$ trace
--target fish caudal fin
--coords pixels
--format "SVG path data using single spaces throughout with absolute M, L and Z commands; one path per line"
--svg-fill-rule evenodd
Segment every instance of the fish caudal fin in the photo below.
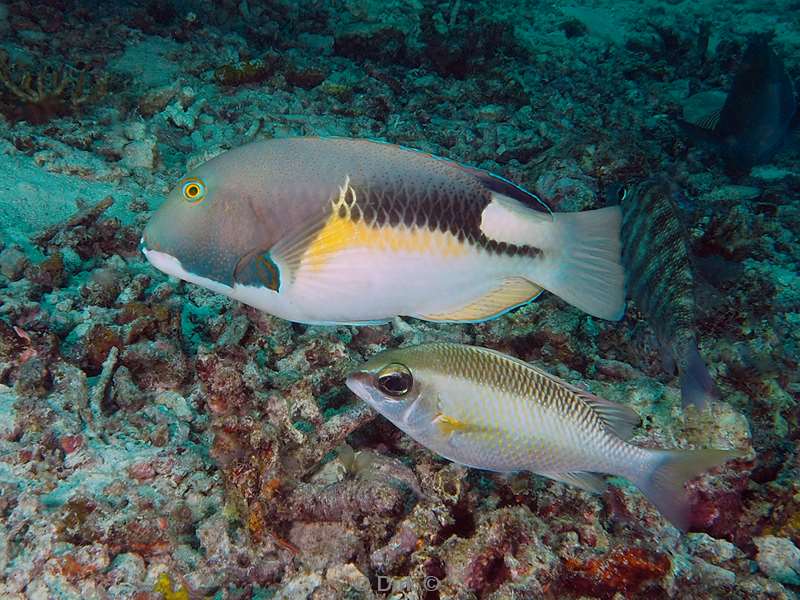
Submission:
M 664 517 L 681 530 L 687 531 L 690 524 L 689 506 L 685 493 L 684 484 L 709 469 L 722 464 L 741 455 L 740 451 L 732 450 L 707 449 L 703 450 L 651 450 L 652 470 L 644 475 L 641 481 L 633 481 L 646 497 L 657 507 Z
M 679 376 L 681 388 L 682 404 L 684 408 L 692 404 L 700 410 L 704 409 L 708 401 L 716 398 L 718 394 L 715 384 L 703 360 L 694 344 L 690 344 L 686 350 L 682 362 Z
M 558 296 L 570 304 L 594 316 L 611 320 L 618 320 L 622 318 L 625 308 L 624 271 L 620 261 L 621 249 L 620 235 L 621 211 L 619 205 L 600 209 L 573 213 L 554 213 L 552 222 L 553 236 L 549 241 L 553 247 L 545 249 L 546 256 L 552 252 L 553 259 L 537 276 L 536 283 Z

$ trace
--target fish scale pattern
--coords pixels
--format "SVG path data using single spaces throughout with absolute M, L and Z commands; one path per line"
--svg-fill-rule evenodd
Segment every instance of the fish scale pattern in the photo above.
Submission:
M 694 315 L 693 279 L 687 245 L 682 227 L 674 216 L 678 211 L 677 207 L 671 206 L 672 191 L 667 181 L 656 179 L 642 184 L 624 200 L 623 209 L 622 236 L 624 245 L 622 253 L 628 275 L 628 289 L 645 313 L 654 317 L 651 322 L 660 339 L 671 340 L 685 336 L 693 337 Z
M 547 410 L 553 410 L 562 415 L 570 415 L 582 427 L 590 428 L 597 425 L 605 427 L 591 408 L 579 399 L 576 393 L 554 379 L 544 376 L 524 363 L 515 361 L 491 351 L 475 347 L 431 344 L 436 346 L 444 364 L 441 365 L 444 371 L 486 386 L 511 396 L 526 398 Z M 474 359 L 469 358 L 469 354 L 474 354 Z
M 356 199 L 349 216 L 356 222 L 362 219 L 373 228 L 400 227 L 424 229 L 451 234 L 463 243 L 481 248 L 491 254 L 510 256 L 540 256 L 543 252 L 537 247 L 525 245 L 516 245 L 491 239 L 485 235 L 481 229 L 482 212 L 491 201 L 491 192 L 475 181 L 473 186 L 463 189 L 457 186 L 436 180 L 422 184 L 406 179 L 388 177 L 377 180 L 355 180 L 349 184 Z

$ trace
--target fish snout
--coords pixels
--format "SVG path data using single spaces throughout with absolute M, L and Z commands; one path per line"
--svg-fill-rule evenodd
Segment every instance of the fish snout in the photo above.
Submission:
M 346 378 L 346 385 L 353 393 L 363 400 L 368 402 L 371 398 L 372 376 L 368 371 L 355 371 Z

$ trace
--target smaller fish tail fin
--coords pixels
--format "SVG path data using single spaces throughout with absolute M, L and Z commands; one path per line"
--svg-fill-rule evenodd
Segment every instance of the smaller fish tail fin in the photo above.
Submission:
M 652 468 L 637 480 L 631 479 L 651 503 L 655 505 L 665 518 L 682 531 L 687 531 L 690 525 L 690 508 L 684 489 L 685 483 L 710 469 L 742 455 L 740 451 L 732 450 L 707 449 L 703 450 L 650 450 Z
M 558 296 L 570 304 L 594 316 L 611 320 L 618 320 L 622 318 L 625 308 L 624 270 L 621 263 L 621 244 L 620 240 L 621 210 L 618 205 L 599 209 L 573 213 L 554 213 L 553 218 L 553 234 L 544 253 L 554 252 L 553 260 L 536 279 L 536 283 Z
M 693 343 L 687 346 L 681 361 L 681 367 L 679 376 L 681 388 L 682 404 L 684 408 L 692 404 L 696 406 L 699 410 L 703 410 L 709 401 L 718 397 L 718 392 L 715 384 L 695 344 Z

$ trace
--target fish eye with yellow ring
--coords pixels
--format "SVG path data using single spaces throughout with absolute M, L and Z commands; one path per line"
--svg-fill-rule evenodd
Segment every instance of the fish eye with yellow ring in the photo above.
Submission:
M 413 377 L 409 369 L 405 365 L 398 363 L 391 363 L 383 368 L 377 375 L 377 384 L 379 389 L 385 394 L 394 398 L 399 398 L 406 395 L 411 389 L 413 385 Z
M 182 184 L 182 193 L 184 200 L 191 204 L 199 204 L 206 196 L 206 188 L 205 184 L 200 178 L 186 178 Z

